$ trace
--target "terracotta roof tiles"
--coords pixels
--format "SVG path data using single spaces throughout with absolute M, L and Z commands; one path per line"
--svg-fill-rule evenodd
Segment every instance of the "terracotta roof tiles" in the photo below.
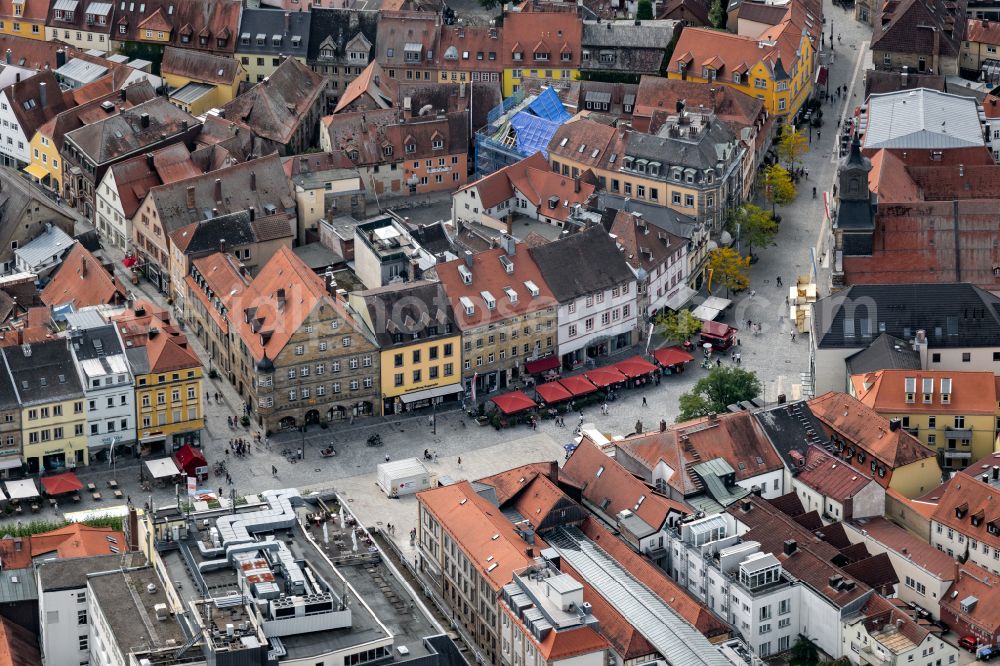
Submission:
M 76 243 L 64 259 L 58 270 L 42 291 L 41 298 L 46 305 L 53 306 L 70 303 L 77 309 L 94 305 L 117 304 L 125 299 L 125 291 L 119 281 L 80 243 Z

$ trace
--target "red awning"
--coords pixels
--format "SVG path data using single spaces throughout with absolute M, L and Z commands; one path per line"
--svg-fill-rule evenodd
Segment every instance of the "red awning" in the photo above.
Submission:
M 122 262 L 126 268 L 131 268 L 137 263 L 137 259 L 134 257 L 125 257 Z
M 598 388 L 584 377 L 579 375 L 562 378 L 558 381 L 574 396 L 580 396 L 595 392 Z
M 643 376 L 657 370 L 656 366 L 639 356 L 635 356 L 617 363 L 613 367 L 620 371 L 624 375 L 630 379 Z
M 537 403 L 522 392 L 516 391 L 492 397 L 491 400 L 503 414 L 511 415 L 537 407 Z
M 666 367 L 690 362 L 694 360 L 693 356 L 682 349 L 675 346 L 655 350 L 652 355 L 660 365 Z
M 547 403 L 553 403 L 571 399 L 574 396 L 563 386 L 558 381 L 550 382 L 536 386 L 536 393 Z
M 525 363 L 525 369 L 527 373 L 532 375 L 541 373 L 558 368 L 560 365 L 559 357 L 555 355 L 550 356 Z
M 76 476 L 74 472 L 67 472 L 57 475 L 46 477 L 40 479 L 47 495 L 58 495 L 78 491 L 82 489 L 83 485 Z
M 724 323 L 713 321 L 704 321 L 702 327 L 701 335 L 706 335 L 717 338 L 724 339 L 728 337 L 731 333 L 737 331 L 732 327 Z
M 816 79 L 816 84 L 821 86 L 827 84 L 828 71 L 825 66 L 821 66 L 817 68 Z
M 586 372 L 585 375 L 590 381 L 598 387 L 602 388 L 626 381 L 626 378 L 623 374 L 613 367 L 602 367 Z
M 179 468 L 189 476 L 193 476 L 198 468 L 203 467 L 207 467 L 207 462 L 204 456 L 200 451 L 189 444 L 185 444 L 174 454 L 175 460 Z

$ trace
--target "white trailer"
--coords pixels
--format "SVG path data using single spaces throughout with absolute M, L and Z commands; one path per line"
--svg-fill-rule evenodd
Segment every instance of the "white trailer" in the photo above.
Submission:
M 418 492 L 431 487 L 431 476 L 425 466 L 415 458 L 400 460 L 377 464 L 377 483 L 389 497 L 397 497 Z

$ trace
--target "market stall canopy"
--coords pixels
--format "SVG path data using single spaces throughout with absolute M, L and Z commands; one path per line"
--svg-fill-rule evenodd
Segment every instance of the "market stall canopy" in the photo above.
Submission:
M 571 399 L 573 396 L 566 388 L 557 382 L 550 382 L 536 386 L 536 393 L 547 403 L 554 403 Z
M 490 398 L 500 411 L 507 415 L 512 415 L 537 407 L 536 402 L 522 392 L 515 391 Z
M 589 394 L 596 391 L 597 387 L 584 377 L 579 375 L 562 378 L 558 382 L 574 396 L 580 396 Z
M 708 298 L 691 313 L 694 317 L 703 321 L 711 321 L 717 318 L 721 312 L 722 312 L 732 304 L 732 300 L 714 296 Z
M 47 495 L 57 495 L 80 491 L 84 486 L 73 472 L 65 472 L 60 474 L 41 478 L 40 480 Z
M 626 377 L 614 367 L 603 367 L 588 371 L 585 374 L 588 380 L 598 387 L 602 388 L 626 381 Z
M 175 459 L 181 469 L 190 476 L 194 476 L 197 469 L 207 467 L 207 462 L 202 452 L 195 448 L 189 444 L 184 444 L 175 454 Z
M 736 330 L 736 329 L 724 323 L 711 321 L 704 321 L 702 327 L 702 335 L 706 335 L 719 338 L 724 338 L 726 337 Z
M 39 496 L 38 491 L 32 479 L 24 479 L 26 480 L 10 481 L 5 483 L 8 496 L 13 500 L 28 499 L 34 498 Z
M 160 458 L 162 459 L 146 460 L 145 464 L 149 472 L 154 479 L 165 478 L 179 475 L 180 471 L 172 459 L 168 458 Z
M 672 346 L 655 350 L 653 353 L 655 360 L 662 366 L 666 367 L 690 362 L 694 360 L 692 355 L 677 346 Z
M 612 366 L 630 379 L 643 376 L 657 370 L 656 366 L 639 356 L 635 356 L 619 362 Z
M 560 364 L 559 356 L 554 355 L 543 358 L 526 362 L 525 369 L 528 374 L 538 374 L 558 368 Z

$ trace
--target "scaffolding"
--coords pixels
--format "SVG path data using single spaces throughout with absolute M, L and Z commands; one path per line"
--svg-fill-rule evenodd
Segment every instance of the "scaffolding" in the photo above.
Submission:
M 553 88 L 546 88 L 540 93 L 526 98 L 523 91 L 519 90 L 488 112 L 486 126 L 477 132 L 475 139 L 475 163 L 477 180 L 515 163 L 540 151 L 547 158 L 547 146 L 552 137 L 561 125 L 571 118 Z

